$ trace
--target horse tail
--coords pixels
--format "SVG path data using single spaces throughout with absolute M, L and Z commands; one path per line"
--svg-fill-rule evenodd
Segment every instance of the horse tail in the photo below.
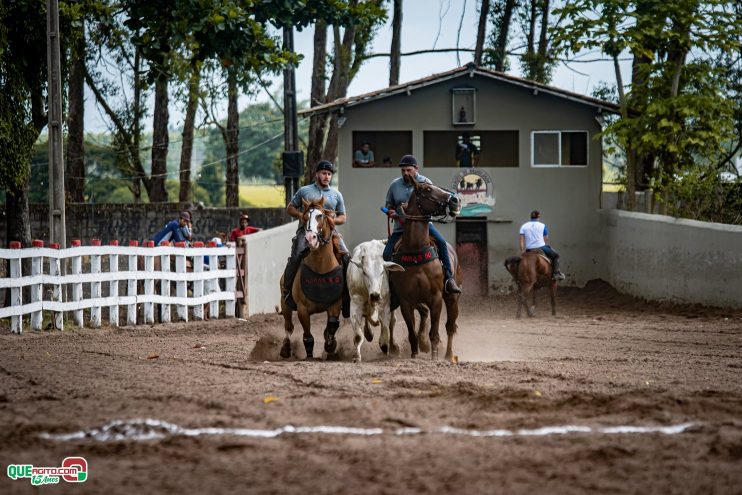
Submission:
M 521 260 L 521 256 L 513 256 L 505 259 L 504 265 L 506 269 L 513 277 L 517 279 L 518 266 Z

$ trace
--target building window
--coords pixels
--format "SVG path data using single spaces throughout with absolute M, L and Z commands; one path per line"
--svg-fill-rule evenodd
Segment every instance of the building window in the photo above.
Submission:
M 452 125 L 473 125 L 476 121 L 476 88 L 452 88 Z
M 354 131 L 352 136 L 353 148 L 351 159 L 354 168 L 369 168 L 396 167 L 399 163 L 402 156 L 412 153 L 412 131 Z
M 588 166 L 588 131 L 533 131 L 532 136 L 532 167 L 549 167 Z
M 484 167 L 519 167 L 518 145 L 519 135 L 518 130 L 507 130 L 505 131 L 473 131 L 469 132 L 455 131 L 424 131 L 424 150 L 423 163 L 425 167 L 469 168 Z

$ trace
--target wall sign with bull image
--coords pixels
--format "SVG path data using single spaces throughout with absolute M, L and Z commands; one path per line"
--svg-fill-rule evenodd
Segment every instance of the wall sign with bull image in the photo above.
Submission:
M 452 186 L 461 200 L 461 211 L 460 216 L 467 217 L 480 216 L 484 216 L 492 212 L 495 201 L 493 182 L 488 173 L 482 169 L 478 168 L 467 168 L 454 175 L 452 182 Z

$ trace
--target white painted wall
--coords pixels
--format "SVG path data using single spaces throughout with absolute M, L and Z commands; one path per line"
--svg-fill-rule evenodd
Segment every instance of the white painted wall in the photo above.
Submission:
M 261 231 L 244 237 L 246 243 L 245 247 L 246 251 L 245 257 L 247 261 L 247 316 L 263 313 L 274 313 L 276 306 L 280 304 L 280 293 L 279 282 L 290 254 L 292 239 L 298 227 L 298 220 L 294 222 L 278 227 Z
M 605 271 L 603 278 L 621 292 L 648 299 L 701 304 L 715 306 L 742 308 L 742 226 L 703 222 L 665 216 L 614 210 L 598 210 L 600 228 L 598 235 L 604 242 L 603 250 L 606 256 L 600 261 Z

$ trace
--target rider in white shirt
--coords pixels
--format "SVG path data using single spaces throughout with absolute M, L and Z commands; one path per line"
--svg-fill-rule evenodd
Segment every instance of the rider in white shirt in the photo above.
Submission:
M 540 249 L 551 259 L 553 267 L 553 280 L 564 280 L 565 276 L 561 272 L 559 268 L 559 254 L 548 245 L 548 229 L 546 225 L 540 221 L 540 212 L 535 210 L 530 213 L 531 220 L 523 225 L 520 229 L 520 246 L 521 254 L 534 249 Z

